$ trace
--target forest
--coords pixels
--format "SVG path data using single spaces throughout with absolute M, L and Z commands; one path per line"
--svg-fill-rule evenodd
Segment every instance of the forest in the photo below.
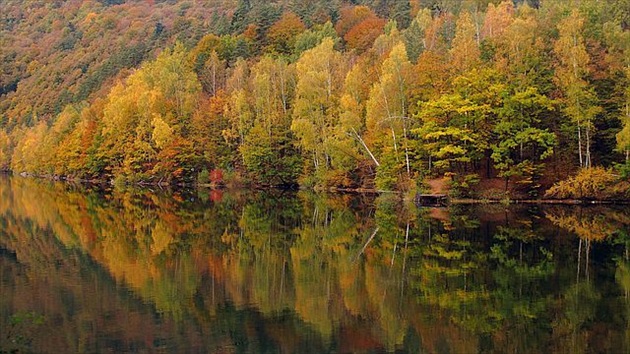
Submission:
M 547 196 L 562 198 L 630 199 L 630 0 L 407 0 L 305 0 L 260 0 L 164 1 L 154 0 L 30 1 L 6 0 L 0 8 L 0 171 L 55 178 L 107 181 L 116 184 L 206 184 L 394 191 L 428 190 L 426 180 L 445 179 L 453 196 L 494 198 Z

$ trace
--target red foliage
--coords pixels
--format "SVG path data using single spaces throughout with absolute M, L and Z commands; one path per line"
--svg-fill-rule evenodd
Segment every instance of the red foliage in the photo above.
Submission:
M 224 180 L 223 179 L 223 171 L 220 169 L 215 169 L 210 172 L 210 176 L 209 177 L 212 184 L 223 184 Z
M 376 38 L 381 34 L 386 23 L 386 20 L 375 17 L 369 18 L 361 22 L 349 30 L 344 37 L 348 49 L 355 49 L 360 52 L 364 52 L 371 47 Z
M 345 36 L 350 30 L 358 24 L 367 19 L 373 18 L 377 18 L 376 14 L 372 10 L 366 6 L 348 6 L 341 9 L 341 15 L 339 20 L 335 26 L 335 29 L 341 37 Z
M 223 191 L 218 189 L 214 189 L 210 191 L 209 197 L 212 202 L 221 202 L 223 197 Z
M 249 24 L 243 33 L 243 36 L 248 40 L 253 42 L 257 40 L 258 36 L 258 32 L 259 28 L 254 24 Z

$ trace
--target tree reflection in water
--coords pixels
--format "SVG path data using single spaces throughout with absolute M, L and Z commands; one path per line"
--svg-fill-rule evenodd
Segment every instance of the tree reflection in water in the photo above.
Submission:
M 423 209 L 408 206 L 393 195 L 370 196 L 314 194 L 305 192 L 197 191 L 102 190 L 20 178 L 0 177 L 0 252 L 2 299 L 0 306 L 2 334 L 17 313 L 40 313 L 46 325 L 18 335 L 30 336 L 26 350 L 38 352 L 159 351 L 252 352 L 545 352 L 628 351 L 630 338 L 628 316 L 630 309 L 629 210 L 605 208 L 523 208 L 494 206 Z M 11 338 L 3 338 L 0 350 L 11 351 Z

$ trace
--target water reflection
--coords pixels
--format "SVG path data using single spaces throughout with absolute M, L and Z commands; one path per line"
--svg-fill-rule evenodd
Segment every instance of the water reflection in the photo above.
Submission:
M 407 206 L 394 196 L 315 195 L 310 193 L 193 191 L 103 190 L 18 178 L 0 177 L 0 317 L 0 351 L 69 352 L 288 352 L 427 352 L 434 353 L 505 352 L 628 352 L 630 340 L 630 309 L 629 210 L 597 208 L 509 208 L 494 206 L 422 209 Z M 27 322 L 6 336 L 14 321 L 30 316 L 43 317 L 44 325 Z

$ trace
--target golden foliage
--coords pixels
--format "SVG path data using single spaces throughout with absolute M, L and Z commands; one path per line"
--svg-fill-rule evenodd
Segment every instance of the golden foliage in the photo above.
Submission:
M 571 177 L 566 180 L 558 182 L 546 192 L 546 196 L 549 197 L 564 199 L 605 199 L 615 197 L 611 193 L 612 188 L 618 179 L 612 170 L 600 167 L 589 168 L 581 169 L 576 175 Z

